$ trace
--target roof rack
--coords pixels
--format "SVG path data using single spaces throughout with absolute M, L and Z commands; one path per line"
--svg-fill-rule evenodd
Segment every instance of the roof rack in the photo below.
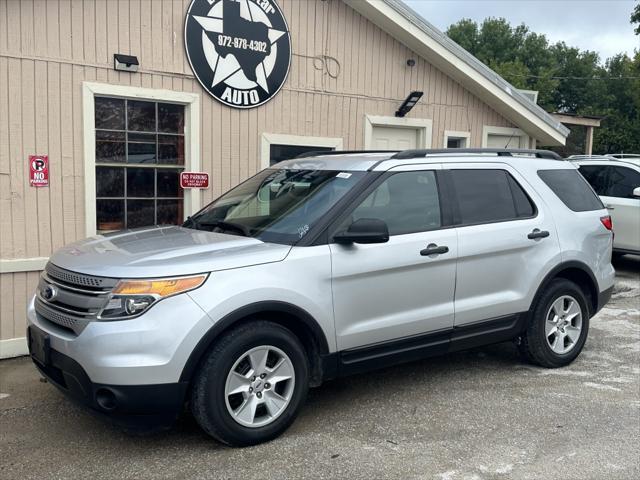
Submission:
M 394 154 L 398 153 L 398 150 L 328 150 L 326 151 L 312 151 L 304 152 L 293 158 L 298 159 L 319 156 L 342 155 L 345 154 L 355 154 L 378 153 L 385 153 Z
M 390 158 L 397 159 L 407 159 L 424 157 L 435 154 L 450 154 L 454 155 L 459 154 L 495 154 L 498 156 L 513 156 L 513 154 L 525 154 L 534 156 L 537 158 L 541 158 L 558 160 L 562 160 L 562 157 L 556 153 L 549 150 L 529 149 L 492 148 L 461 148 L 459 149 L 432 149 L 406 150 L 398 153 Z

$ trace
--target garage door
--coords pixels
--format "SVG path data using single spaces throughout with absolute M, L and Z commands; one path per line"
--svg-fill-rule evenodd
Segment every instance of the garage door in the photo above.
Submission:
M 418 148 L 419 134 L 419 130 L 412 128 L 374 126 L 372 133 L 372 143 L 371 148 L 375 150 L 405 150 Z
M 520 143 L 521 137 L 517 136 L 489 134 L 487 138 L 487 147 L 492 148 L 520 148 Z

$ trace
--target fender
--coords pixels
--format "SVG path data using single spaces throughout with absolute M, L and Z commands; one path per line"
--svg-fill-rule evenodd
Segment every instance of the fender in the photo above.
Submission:
M 577 269 L 583 272 L 589 277 L 591 285 L 589 285 L 590 290 L 588 300 L 591 300 L 591 306 L 593 307 L 592 316 L 602 307 L 599 304 L 599 286 L 597 280 L 590 267 L 585 263 L 575 260 L 570 260 L 559 264 L 549 271 L 540 284 L 534 296 L 531 304 L 528 310 L 531 312 L 539 297 L 552 280 L 558 276 L 558 274 L 567 269 Z
M 227 329 L 249 317 L 262 313 L 280 313 L 295 317 L 310 331 L 317 345 L 318 353 L 323 356 L 329 353 L 328 343 L 325 335 L 317 321 L 305 310 L 292 304 L 279 301 L 261 301 L 244 306 L 225 316 L 214 324 L 200 340 L 190 355 L 184 367 L 179 382 L 189 382 L 201 360 L 215 340 Z

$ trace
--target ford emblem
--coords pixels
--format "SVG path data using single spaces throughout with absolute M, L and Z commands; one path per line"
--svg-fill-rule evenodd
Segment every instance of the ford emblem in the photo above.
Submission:
M 50 301 L 56 298 L 58 292 L 56 288 L 52 285 L 48 285 L 42 289 L 41 294 L 42 296 L 45 300 Z

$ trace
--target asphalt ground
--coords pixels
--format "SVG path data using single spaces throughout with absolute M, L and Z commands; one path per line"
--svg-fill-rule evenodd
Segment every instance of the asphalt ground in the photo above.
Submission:
M 148 436 L 131 436 L 74 406 L 50 384 L 40 382 L 38 374 L 28 358 L 0 361 L 0 479 L 242 478 L 263 479 L 313 478 L 379 479 L 384 478 L 460 480 L 501 479 L 640 479 L 640 257 L 626 257 L 617 262 L 618 276 L 613 300 L 591 321 L 590 335 L 584 351 L 572 365 L 561 369 L 547 370 L 522 363 L 510 342 L 334 381 L 313 390 L 298 420 L 283 436 L 267 444 L 238 450 L 222 446 L 202 433 L 190 415 L 184 415 L 172 430 Z

